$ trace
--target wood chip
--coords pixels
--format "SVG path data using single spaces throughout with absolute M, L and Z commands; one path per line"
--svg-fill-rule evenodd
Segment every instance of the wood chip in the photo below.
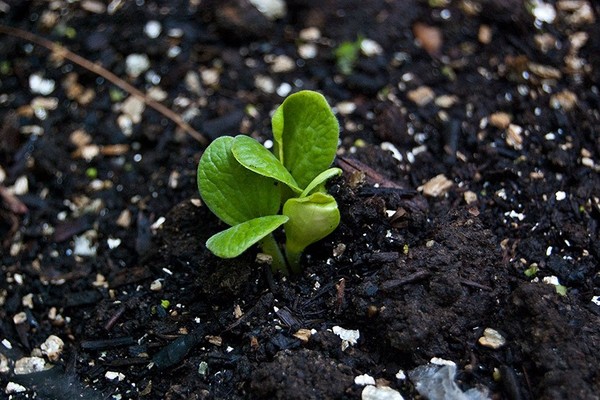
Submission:
M 433 197 L 438 197 L 446 194 L 451 187 L 453 186 L 453 182 L 448 179 L 442 174 L 441 174 L 431 179 L 426 183 L 418 188 L 418 190 L 423 192 L 425 195 Z

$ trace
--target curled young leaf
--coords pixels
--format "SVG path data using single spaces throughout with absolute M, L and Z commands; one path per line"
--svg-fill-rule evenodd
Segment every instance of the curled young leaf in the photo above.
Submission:
M 313 180 L 304 190 L 299 197 L 305 197 L 318 188 L 322 186 L 329 179 L 333 177 L 338 176 L 342 174 L 342 170 L 339 168 L 331 168 L 325 171 L 324 171 L 317 176 Z
M 307 197 L 297 198 L 292 198 L 286 201 L 283 208 L 283 214 L 289 217 L 289 221 L 285 224 L 286 244 L 286 253 L 292 269 L 296 269 L 299 262 L 302 251 L 309 245 L 322 239 L 334 231 L 339 224 L 340 220 L 340 215 L 336 201 L 331 195 L 319 192 L 317 192 Z

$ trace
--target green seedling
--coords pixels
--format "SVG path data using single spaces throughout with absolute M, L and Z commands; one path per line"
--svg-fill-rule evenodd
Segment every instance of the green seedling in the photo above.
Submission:
M 347 41 L 343 42 L 335 49 L 334 53 L 336 60 L 336 64 L 338 69 L 342 74 L 347 75 L 351 74 L 358 59 L 360 54 L 361 45 L 363 40 L 364 39 L 362 35 L 358 35 L 356 41 Z
M 325 184 L 328 179 L 341 174 L 340 168 L 330 168 L 336 153 L 339 135 L 339 125 L 331 109 L 322 95 L 312 91 L 301 91 L 288 97 L 275 112 L 272 118 L 274 144 L 273 153 L 249 136 L 223 137 L 214 140 L 205 151 L 199 163 L 197 177 L 199 192 L 205 204 L 214 214 L 231 227 L 210 237 L 206 243 L 207 248 L 216 255 L 223 258 L 235 258 L 255 244 L 259 244 L 264 252 L 272 257 L 272 269 L 287 274 L 289 270 L 299 272 L 301 255 L 305 248 L 329 235 L 339 225 L 340 215 L 335 199 L 326 192 Z M 272 234 L 282 226 L 286 240 L 283 249 Z

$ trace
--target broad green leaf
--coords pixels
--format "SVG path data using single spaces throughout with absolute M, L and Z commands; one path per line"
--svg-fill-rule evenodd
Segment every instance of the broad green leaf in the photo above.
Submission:
M 209 250 L 218 257 L 225 258 L 233 258 L 238 256 L 250 247 L 271 233 L 280 226 L 288 221 L 288 217 L 281 215 L 271 215 L 254 219 L 241 223 L 214 235 L 207 240 L 206 245 Z
M 329 168 L 321 173 L 316 177 L 313 180 L 305 189 L 299 197 L 305 197 L 309 194 L 315 189 L 320 186 L 324 183 L 329 179 L 335 176 L 338 176 L 342 174 L 342 170 L 338 168 Z
M 234 137 L 221 137 L 212 142 L 205 151 L 199 163 L 197 174 L 197 181 L 200 194 L 203 200 L 210 210 L 226 223 L 232 226 L 259 217 L 276 214 L 279 210 L 280 190 L 274 180 L 255 173 L 241 165 L 235 158 L 231 150 L 234 141 Z
M 232 149 L 234 156 L 239 163 L 248 169 L 256 173 L 266 177 L 272 178 L 285 184 L 293 190 L 298 193 L 302 191 L 298 186 L 296 182 L 292 176 L 279 160 L 268 150 L 258 142 L 252 138 L 243 135 L 239 135 L 234 138 Z
M 334 160 L 338 143 L 339 133 L 339 124 L 326 100 L 321 94 L 311 91 L 301 91 L 287 97 L 280 107 L 275 112 L 272 118 L 273 133 L 275 141 L 275 154 L 295 179 L 299 187 L 304 188 L 320 173 L 328 168 Z

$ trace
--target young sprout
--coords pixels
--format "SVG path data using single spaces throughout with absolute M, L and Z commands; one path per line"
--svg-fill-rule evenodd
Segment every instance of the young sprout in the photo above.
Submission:
M 231 227 L 210 237 L 206 244 L 207 248 L 216 255 L 223 258 L 236 257 L 255 244 L 259 244 L 264 252 L 272 256 L 272 269 L 286 274 L 290 271 L 299 273 L 301 255 L 306 247 L 330 234 L 339 224 L 340 216 L 336 201 L 332 196 L 326 193 L 325 184 L 328 179 L 341 174 L 340 168 L 329 168 L 335 157 L 339 135 L 339 125 L 324 97 L 319 93 L 311 91 L 301 91 L 288 97 L 276 111 L 272 119 L 274 146 L 273 153 L 249 136 L 223 137 L 216 139 L 205 151 L 198 166 L 197 181 L 200 194 L 205 203 L 214 214 Z M 272 233 L 282 226 L 285 232 L 286 242 L 283 250 Z

